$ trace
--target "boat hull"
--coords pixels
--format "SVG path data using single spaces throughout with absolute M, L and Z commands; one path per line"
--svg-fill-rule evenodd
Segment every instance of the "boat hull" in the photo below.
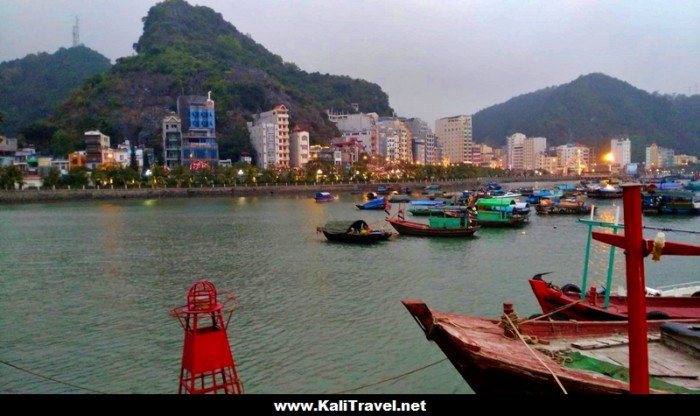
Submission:
M 402 300 L 403 304 L 414 318 L 429 340 L 434 341 L 476 394 L 558 394 L 624 394 L 629 393 L 629 383 L 603 374 L 570 368 L 555 360 L 548 354 L 537 350 L 522 341 L 515 332 L 502 324 L 503 319 L 491 319 L 446 313 L 433 310 L 420 300 Z M 609 337 L 623 337 L 628 335 L 628 325 L 627 321 L 603 322 L 539 321 L 519 322 L 518 333 L 542 345 L 565 341 L 578 342 Z M 648 329 L 651 339 L 659 334 L 663 321 L 649 322 Z M 651 389 L 651 393 L 665 393 L 669 392 Z
M 529 279 L 531 288 L 544 314 L 555 313 L 558 318 L 585 321 L 603 321 L 628 320 L 628 305 L 626 296 L 610 295 L 608 308 L 604 308 L 604 294 L 587 294 L 586 298 L 582 301 L 578 292 L 565 292 L 550 283 L 540 279 Z M 645 302 L 647 319 L 700 319 L 700 296 L 647 296 Z
M 388 241 L 393 234 L 393 233 L 385 231 L 373 231 L 367 234 L 350 234 L 346 233 L 342 234 L 338 233 L 331 233 L 324 231 L 323 234 L 329 241 L 338 242 L 357 244 L 370 244 L 382 241 Z
M 470 225 L 459 228 L 448 228 L 430 227 L 429 225 L 415 222 L 402 220 L 397 218 L 388 218 L 386 219 L 399 234 L 415 236 L 434 237 L 469 237 L 474 235 L 479 228 L 478 226 Z

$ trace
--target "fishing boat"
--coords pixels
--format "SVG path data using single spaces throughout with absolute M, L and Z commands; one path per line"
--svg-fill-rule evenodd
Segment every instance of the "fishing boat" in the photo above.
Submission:
M 370 200 L 362 204 L 355 204 L 358 209 L 365 210 L 385 210 L 390 208 L 387 201 L 387 197 L 383 195 L 383 197 Z
M 625 249 L 629 312 L 627 320 L 603 321 L 546 320 L 544 316 L 520 319 L 511 302 L 503 302 L 503 313 L 499 319 L 440 312 L 430 308 L 421 300 L 406 300 L 402 302 L 428 338 L 436 343 L 476 394 L 505 394 L 533 393 L 537 394 L 660 393 L 700 393 L 700 346 L 700 319 L 676 320 L 647 320 L 645 315 L 647 299 L 644 295 L 644 257 L 653 252 L 654 256 L 671 255 L 700 255 L 700 247 L 670 242 L 649 246 L 642 233 L 639 184 L 623 185 L 625 216 L 624 235 L 592 232 L 593 239 Z
M 529 223 L 529 215 L 517 212 L 516 207 L 517 201 L 513 199 L 503 198 L 480 198 L 475 202 L 476 214 L 475 224 L 486 227 L 519 227 Z
M 603 199 L 607 199 L 622 198 L 623 192 L 619 186 L 609 183 L 604 186 L 599 187 L 596 189 L 588 190 L 586 193 L 589 198 Z
M 629 358 L 630 338 L 628 321 L 590 322 L 535 320 L 521 320 L 510 303 L 504 303 L 503 317 L 496 319 L 442 312 L 430 308 L 421 300 L 408 299 L 402 301 L 427 338 L 439 347 L 475 394 L 630 394 L 630 383 L 622 379 L 630 377 Z M 685 352 L 675 344 L 680 333 L 697 343 L 700 339 L 699 320 L 684 321 L 649 321 L 645 336 L 649 355 L 650 393 L 700 393 L 700 360 Z M 693 344 L 689 341 L 683 345 Z
M 394 234 L 392 231 L 372 229 L 369 226 L 364 220 L 359 219 L 357 220 L 340 220 L 328 221 L 325 225 L 317 227 L 317 232 L 321 232 L 329 241 L 338 242 L 360 244 L 369 244 L 389 240 Z
M 700 191 L 685 190 L 683 189 L 672 190 L 656 189 L 653 185 L 648 187 L 646 192 L 642 192 L 642 207 L 643 213 L 653 215 L 653 214 L 664 215 L 693 215 L 700 214 Z
M 472 224 L 466 212 L 461 218 L 445 217 L 430 217 L 427 224 L 405 220 L 402 209 L 400 209 L 395 217 L 389 217 L 385 219 L 399 234 L 415 236 L 436 237 L 468 237 L 473 236 L 480 227 L 476 225 Z
M 598 320 L 626 320 L 631 312 L 626 289 L 621 287 L 613 291 L 613 265 L 615 253 L 615 239 L 620 237 L 615 234 L 605 234 L 593 231 L 594 227 L 610 229 L 615 233 L 625 227 L 616 221 L 612 223 L 596 221 L 592 219 L 578 219 L 579 222 L 588 226 L 588 234 L 584 262 L 584 269 L 580 286 L 571 282 L 560 286 L 542 277 L 550 272 L 537 274 L 529 279 L 530 286 L 544 314 L 552 313 L 557 319 Z M 659 288 L 643 287 L 646 298 L 644 314 L 648 319 L 671 319 L 700 318 L 700 285 L 696 282 Z M 592 238 L 611 244 L 607 274 L 604 285 L 589 285 L 588 274 Z M 700 255 L 700 246 L 666 242 L 664 233 L 658 233 L 655 239 L 644 239 L 641 244 L 643 257 L 653 254 L 654 260 L 660 260 L 660 250 L 671 254 L 690 255 Z M 638 205 L 635 199 L 628 204 Z
M 315 201 L 318 202 L 331 202 L 336 200 L 338 196 L 335 196 L 328 192 L 317 192 L 315 196 Z
M 582 198 L 548 199 L 543 198 L 540 203 L 536 207 L 536 211 L 538 215 L 584 215 L 589 214 L 596 208 L 592 205 L 586 204 Z

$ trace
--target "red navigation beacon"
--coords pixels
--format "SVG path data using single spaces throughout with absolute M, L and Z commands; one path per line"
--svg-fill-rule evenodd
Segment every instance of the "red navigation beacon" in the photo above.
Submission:
M 222 304 L 217 301 L 217 290 L 211 282 L 203 280 L 195 283 L 190 289 L 187 296 L 187 305 L 172 309 L 170 315 L 178 318 L 184 330 L 184 341 L 179 388 L 179 393 L 200 394 L 210 393 L 233 394 L 242 394 L 243 390 L 241 381 L 237 374 L 226 330 L 232 314 L 236 307 L 235 297 L 229 292 L 224 292 L 227 298 Z

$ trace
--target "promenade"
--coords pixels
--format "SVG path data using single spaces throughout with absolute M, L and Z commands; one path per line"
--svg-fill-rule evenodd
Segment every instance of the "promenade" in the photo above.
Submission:
M 359 182 L 300 184 L 267 184 L 226 186 L 153 188 L 149 187 L 115 187 L 72 189 L 29 189 L 0 191 L 0 202 L 5 204 L 62 201 L 91 200 L 142 199 L 209 197 L 234 196 L 238 197 L 288 195 L 307 195 L 311 198 L 317 192 L 324 191 L 333 193 L 357 191 L 364 193 L 375 191 L 379 185 L 388 185 L 396 188 L 407 187 L 417 193 L 429 184 L 440 184 L 443 191 L 450 192 L 475 189 L 492 181 L 511 187 L 533 183 L 535 178 L 475 178 L 438 181 L 402 182 Z M 536 182 L 570 182 L 573 178 L 551 177 L 538 177 Z

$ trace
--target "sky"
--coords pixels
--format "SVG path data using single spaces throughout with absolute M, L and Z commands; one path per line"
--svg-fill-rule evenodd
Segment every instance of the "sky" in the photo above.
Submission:
M 295 0 L 188 0 L 190 4 L 210 7 L 222 15 L 225 20 L 273 53 L 307 71 L 349 76 L 377 84 L 388 96 L 397 116 L 421 118 L 433 126 L 435 119 L 464 114 L 472 114 L 520 95 L 571 82 L 580 76 L 596 72 L 616 78 L 650 93 L 700 95 L 700 0 Z M 80 42 L 112 60 L 134 54 L 132 45 L 138 41 L 143 29 L 142 19 L 156 0 L 0 0 L 0 62 L 21 58 L 29 54 L 43 52 L 54 53 L 61 47 L 71 47 L 73 26 L 78 17 Z

